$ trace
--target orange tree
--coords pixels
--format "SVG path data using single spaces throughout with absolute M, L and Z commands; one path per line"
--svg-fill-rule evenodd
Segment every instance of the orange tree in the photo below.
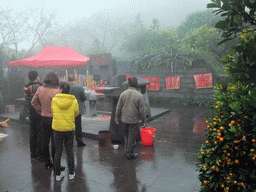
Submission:
M 256 32 L 248 32 L 251 30 L 244 30 L 240 35 L 240 44 L 234 47 L 232 51 L 228 55 L 223 57 L 222 60 L 224 62 L 226 71 L 230 74 L 231 78 L 230 82 L 226 83 L 222 82 L 215 85 L 216 90 L 215 95 L 215 104 L 211 106 L 214 110 L 214 116 L 206 118 L 207 127 L 206 132 L 206 140 L 199 152 L 197 165 L 199 172 L 199 179 L 201 182 L 201 191 L 256 191 L 256 104 L 256 89 L 255 84 L 256 54 Z

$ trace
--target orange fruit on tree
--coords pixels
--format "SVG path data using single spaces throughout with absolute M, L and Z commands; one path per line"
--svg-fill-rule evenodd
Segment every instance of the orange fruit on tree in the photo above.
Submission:
M 241 187 L 239 187 L 236 189 L 241 190 Z
M 229 147 L 230 146 L 226 145 L 227 149 L 229 149 Z
M 219 106 L 214 107 L 217 109 L 218 109 Z
M 212 169 L 215 170 L 215 166 L 212 166 Z
M 243 181 L 240 185 L 241 186 L 243 187 L 244 185 Z
M 252 157 L 253 160 L 255 160 L 255 157 Z
M 234 181 L 235 186 L 237 183 L 237 181 Z
M 220 163 L 222 163 L 222 160 L 220 159 L 217 161 Z
M 236 158 L 234 162 L 237 164 L 239 163 L 239 160 L 237 159 Z
M 216 145 L 219 143 L 216 141 L 213 143 Z
M 213 131 L 217 131 L 216 127 L 215 129 L 214 127 Z
M 219 104 L 219 101 L 217 101 L 216 104 Z
M 222 125 L 220 128 L 221 131 L 225 129 L 224 128 Z
M 244 137 L 243 136 L 242 141 L 246 141 L 246 137 Z
M 227 185 L 226 190 L 228 191 L 230 189 Z
M 224 118 L 224 115 L 221 115 L 221 118 Z
M 252 149 L 249 150 L 252 152 L 256 151 L 252 148 Z
M 210 127 L 208 124 L 207 128 L 209 129 Z
M 222 183 L 221 188 L 224 188 L 226 186 L 223 184 Z
M 217 124 L 218 123 L 214 121 L 213 125 L 214 123 L 215 127 Z
M 247 154 L 245 153 L 247 152 L 243 151 L 244 154 Z
M 227 152 L 227 156 L 230 156 L 232 154 L 228 153 Z
M 234 119 L 233 121 L 232 119 L 231 124 L 234 125 L 235 123 Z
M 207 125 L 209 122 L 207 119 L 206 121 Z
M 238 150 L 238 147 L 236 146 L 235 145 L 235 149 Z
M 204 184 L 208 184 L 208 181 L 206 180 L 204 180 Z
M 227 153 L 227 150 L 223 150 L 224 153 Z
M 224 140 L 224 138 L 222 137 L 219 139 L 222 143 Z
M 221 133 L 219 133 L 216 135 L 221 136 Z
M 227 177 L 227 179 L 232 179 L 229 177 Z
M 203 165 L 203 168 L 206 168 L 206 165 Z
M 245 120 L 246 119 L 250 118 L 248 116 L 244 116 Z
M 220 139 L 220 136 L 218 136 L 215 138 Z
M 200 152 L 204 155 L 205 155 L 205 152 L 204 151 Z
M 212 148 L 213 151 L 215 151 L 215 148 Z
M 252 142 L 255 143 L 256 141 L 256 139 L 252 139 Z
M 237 124 L 238 127 L 242 126 L 241 125 L 241 123 Z
M 241 122 L 241 120 L 239 119 L 235 120 L 238 122 Z
M 205 143 L 209 143 L 208 139 Z

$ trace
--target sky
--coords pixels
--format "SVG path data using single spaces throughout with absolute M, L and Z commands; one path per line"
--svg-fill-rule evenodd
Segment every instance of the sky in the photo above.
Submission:
M 93 17 L 96 15 L 106 15 L 110 22 L 111 23 L 119 24 L 120 23 L 125 24 L 135 20 L 135 16 L 139 13 L 141 14 L 141 18 L 146 26 L 151 25 L 153 19 L 155 18 L 159 19 L 160 29 L 172 27 L 176 27 L 181 24 L 190 13 L 207 9 L 206 6 L 212 0 L 93 0 L 89 1 L 85 0 L 72 0 L 68 1 L 62 0 L 7 0 L 0 3 L 0 8 L 4 10 L 12 10 L 12 12 L 31 12 L 28 10 L 37 10 L 39 13 L 41 9 L 48 15 L 55 12 L 56 18 L 53 20 L 61 26 L 64 26 L 68 23 L 76 23 L 84 19 L 93 21 Z M 19 48 L 26 49 L 29 45 L 25 42 L 20 44 Z
M 0 7 L 7 9 L 11 9 L 15 11 L 23 11 L 30 8 L 40 10 L 41 7 L 51 13 L 51 12 L 55 11 L 60 24 L 68 23 L 70 21 L 78 20 L 81 18 L 90 18 L 92 15 L 102 13 L 107 13 L 111 15 L 113 19 L 125 19 L 135 15 L 141 12 L 142 18 L 146 19 L 153 15 L 158 16 L 159 20 L 166 18 L 167 16 L 173 19 L 173 23 L 177 22 L 185 16 L 188 12 L 195 10 L 201 10 L 206 9 L 206 5 L 212 1 L 210 0 L 93 0 L 89 1 L 83 0 L 73 0 L 69 1 L 51 0 L 9 0 L 7 1 L 1 1 Z

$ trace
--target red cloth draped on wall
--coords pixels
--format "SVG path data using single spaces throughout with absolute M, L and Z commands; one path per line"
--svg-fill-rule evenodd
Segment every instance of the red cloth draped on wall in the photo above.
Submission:
M 180 87 L 180 76 L 175 76 L 171 77 L 167 77 L 165 78 L 166 82 L 166 89 L 179 89 Z
M 160 77 L 140 77 L 150 82 L 151 83 L 150 85 L 146 85 L 148 91 L 149 90 L 159 90 L 160 88 Z M 130 76 L 126 75 L 126 79 L 127 81 L 129 77 L 130 78 L 134 76 Z
M 202 88 L 208 88 L 212 87 L 212 73 L 208 73 L 206 74 L 202 74 L 194 75 L 195 83 L 196 83 L 196 87 L 197 89 Z
M 151 84 L 150 85 L 146 85 L 148 91 L 149 90 L 159 90 L 160 88 L 160 77 L 141 77 L 144 79 L 150 82 Z

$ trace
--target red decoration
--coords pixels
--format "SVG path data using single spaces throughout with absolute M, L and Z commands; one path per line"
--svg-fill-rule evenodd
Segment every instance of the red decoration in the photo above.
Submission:
M 146 85 L 148 91 L 149 90 L 159 90 L 160 88 L 160 77 L 141 77 L 144 79 L 150 82 L 151 84 L 150 85 Z
M 166 89 L 179 89 L 180 87 L 180 76 L 175 76 L 171 77 L 167 77 L 165 78 L 166 82 Z
M 208 88 L 212 87 L 212 73 L 207 73 L 209 74 L 202 74 L 194 75 L 195 83 L 196 83 L 196 87 L 197 89 L 202 88 Z
M 133 77 L 134 76 L 130 76 L 126 75 L 126 80 L 128 80 L 128 79 Z

